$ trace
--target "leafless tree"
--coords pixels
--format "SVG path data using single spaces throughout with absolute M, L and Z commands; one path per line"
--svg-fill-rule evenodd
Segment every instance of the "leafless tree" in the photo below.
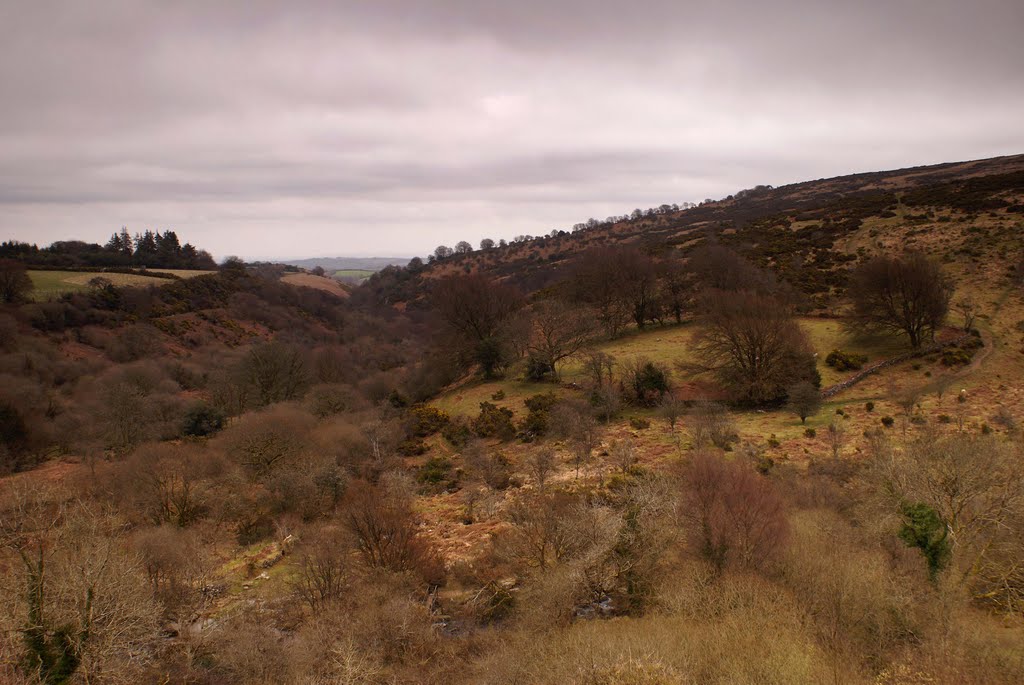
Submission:
M 559 300 L 543 300 L 533 307 L 533 329 L 528 348 L 530 353 L 549 367 L 556 381 L 559 379 L 558 367 L 559 363 L 578 354 L 587 344 L 594 334 L 593 314 L 579 305 L 574 306 Z
M 826 432 L 826 440 L 832 454 L 832 459 L 838 459 L 841 454 L 846 438 L 846 430 L 840 421 L 834 420 L 829 423 Z
M 560 403 L 553 408 L 551 414 L 551 424 L 554 434 L 565 439 L 569 442 L 573 455 L 577 478 L 581 467 L 589 463 L 592 451 L 598 445 L 599 430 L 591 408 L 582 402 L 566 401 Z
M 693 274 L 696 285 L 705 291 L 715 290 L 736 292 L 749 291 L 771 294 L 777 291 L 777 285 L 774 276 L 769 272 L 758 268 L 731 250 L 721 245 L 710 245 L 696 249 L 691 255 L 687 263 L 689 271 Z
M 637 459 L 633 443 L 628 437 L 620 440 L 616 440 L 612 442 L 609 448 L 609 454 L 612 460 L 623 474 L 627 474 L 637 464 Z
M 527 566 L 544 570 L 570 553 L 578 542 L 571 524 L 571 516 L 575 503 L 574 499 L 563 493 L 556 492 L 515 499 L 508 509 L 508 519 L 512 526 L 510 533 L 503 541 L 503 551 Z
M 696 350 L 706 368 L 713 369 L 736 400 L 754 403 L 773 401 L 785 397 L 786 389 L 796 382 L 803 380 L 813 381 L 818 378 L 809 341 L 784 304 L 772 297 L 752 292 L 710 291 L 704 295 L 702 302 L 704 326 L 697 340 Z
M 738 438 L 738 434 L 726 408 L 721 404 L 704 400 L 696 403 L 688 414 L 688 422 L 695 447 L 700 448 L 710 445 L 723 449 L 727 447 Z
M 588 249 L 576 262 L 572 285 L 575 299 L 593 307 L 597 313 L 597 320 L 609 336 L 617 335 L 626 324 L 631 315 L 629 303 L 625 296 L 624 276 L 619 259 L 620 253 L 617 249 L 608 247 Z
M 448 277 L 440 281 L 433 290 L 431 300 L 437 317 L 451 338 L 452 343 L 473 361 L 479 364 L 485 376 L 490 377 L 499 372 L 512 359 L 518 343 L 512 334 L 514 330 L 509 327 L 515 314 L 521 309 L 525 302 L 521 294 L 513 286 L 491 280 L 479 274 L 468 274 Z
M 318 614 L 339 600 L 351 582 L 350 571 L 346 562 L 346 550 L 342 539 L 336 532 L 322 531 L 320 535 L 311 540 L 310 544 L 305 544 L 299 560 L 299 572 L 293 582 L 293 588 L 297 597 L 307 605 L 314 614 Z
M 235 422 L 220 435 L 218 441 L 236 461 L 247 468 L 256 479 L 265 479 L 275 470 L 298 459 L 309 447 L 309 436 L 316 422 L 312 416 L 300 410 L 286 406 L 271 408 L 262 412 L 247 414 Z
M 361 481 L 350 486 L 345 508 L 344 522 L 356 541 L 358 550 L 367 566 L 392 571 L 416 571 L 432 584 L 440 581 L 444 571 L 437 557 L 425 539 L 419 536 L 412 510 L 409 495 L 393 487 L 375 486 Z
M 942 437 L 928 436 L 912 443 L 904 451 L 894 451 L 875 458 L 879 490 L 897 513 L 904 502 L 924 503 L 933 510 L 947 529 L 957 581 L 968 587 L 976 600 L 997 605 L 1004 609 L 1019 610 L 1024 604 L 1024 495 L 1020 485 L 1024 472 L 1018 445 L 1005 443 L 993 437 L 955 434 Z
M 748 467 L 697 451 L 683 470 L 681 500 L 679 511 L 687 528 L 693 549 L 720 571 L 730 564 L 751 568 L 760 568 L 772 560 L 787 539 L 788 527 L 781 499 L 775 494 L 769 483 Z
M 853 301 L 856 320 L 860 327 L 905 334 L 914 349 L 919 348 L 927 336 L 934 337 L 935 330 L 944 322 L 953 292 L 953 283 L 942 271 L 938 264 L 921 252 L 909 252 L 899 256 L 878 256 L 861 265 L 851 274 L 849 292 Z
M 980 307 L 976 300 L 972 296 L 967 295 L 957 301 L 955 307 L 963 319 L 963 330 L 968 333 L 973 329 L 975 320 L 979 313 Z
M 147 646 L 155 639 L 159 612 L 135 557 L 127 552 L 118 532 L 123 528 L 118 520 L 77 500 L 58 497 L 37 489 L 7 491 L 0 523 L 0 541 L 20 562 L 3 565 L 12 575 L 4 580 L 24 588 L 18 599 L 24 618 L 20 631 L 22 653 L 3 655 L 22 665 L 25 675 L 34 682 L 68 682 L 72 676 L 86 682 L 135 683 L 142 677 L 141 668 L 151 656 Z
M 555 469 L 555 455 L 553 450 L 548 447 L 543 447 L 532 452 L 528 459 L 528 466 L 531 474 L 536 482 L 539 491 L 543 492 L 546 484 L 549 478 Z
M 685 404 L 680 398 L 677 392 L 669 391 L 662 399 L 660 409 L 661 414 L 669 424 L 670 430 L 674 432 L 678 421 L 685 411 Z
M 298 399 L 308 384 L 308 375 L 306 363 L 302 354 L 299 350 L 278 342 L 272 342 L 255 346 L 249 352 L 242 365 L 242 375 L 253 388 L 257 406 L 266 406 L 273 403 Z

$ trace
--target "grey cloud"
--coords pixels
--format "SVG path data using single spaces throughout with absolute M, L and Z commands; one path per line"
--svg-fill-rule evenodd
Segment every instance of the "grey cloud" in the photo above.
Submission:
M 606 1 L 498 2 L 493 0 L 211 3 L 101 0 L 89 3 L 40 1 L 0 7 L 0 235 L 41 242 L 74 236 L 100 240 L 121 225 L 169 227 L 220 255 L 270 256 L 354 252 L 423 253 L 442 242 L 540 232 L 636 207 L 721 196 L 758 183 L 782 183 L 852 172 L 1013 153 L 1024 150 L 1020 114 L 1024 109 L 1024 5 L 1014 1 L 897 0 L 883 3 Z

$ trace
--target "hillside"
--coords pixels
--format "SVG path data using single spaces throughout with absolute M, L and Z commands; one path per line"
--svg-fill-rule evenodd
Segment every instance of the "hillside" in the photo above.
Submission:
M 407 266 L 389 266 L 350 291 L 328 277 L 238 262 L 153 287 L 133 276 L 1 305 L 0 335 L 0 681 L 24 682 L 58 661 L 89 682 L 248 683 L 709 683 L 1006 684 L 1024 681 L 1024 219 L 1024 155 L 836 178 L 742 192 L 726 200 Z M 917 344 L 906 329 L 873 325 L 873 285 L 913 281 Z M 741 347 L 740 363 L 722 349 Z
M 860 174 L 805 182 L 774 188 L 768 186 L 742 191 L 721 201 L 707 201 L 694 208 L 605 223 L 578 231 L 523 241 L 501 248 L 456 255 L 430 263 L 423 274 L 430 279 L 470 270 L 512 280 L 529 290 L 542 289 L 562 279 L 573 257 L 596 245 L 635 244 L 670 259 L 682 259 L 698 245 L 714 240 L 737 249 L 760 265 L 770 267 L 808 294 L 827 294 L 834 284 L 827 274 L 841 266 L 843 257 L 894 245 L 916 245 L 938 250 L 938 256 L 953 262 L 963 255 L 978 261 L 1013 240 L 1024 216 L 1024 154 L 990 159 Z M 813 267 L 814 274 L 802 273 L 804 264 Z

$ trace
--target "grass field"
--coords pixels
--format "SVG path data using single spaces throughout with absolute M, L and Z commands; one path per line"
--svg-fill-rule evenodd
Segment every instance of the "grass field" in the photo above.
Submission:
M 57 271 L 41 271 L 29 270 L 29 275 L 34 285 L 33 298 L 38 301 L 57 297 L 63 294 L 87 289 L 89 281 L 97 277 L 107 278 L 116 286 L 130 286 L 163 285 L 172 281 L 143 275 L 105 272 Z M 172 273 L 183 279 L 214 272 L 208 271 L 167 269 L 158 271 L 165 273 Z
M 375 272 L 371 270 L 355 269 L 347 269 L 343 270 L 339 270 L 334 273 L 334 278 L 345 278 L 361 280 L 369 277 Z
M 685 324 L 632 333 L 597 345 L 597 349 L 614 357 L 619 364 L 637 357 L 645 357 L 668 368 L 677 382 L 712 381 L 705 373 L 688 373 L 678 368 L 677 363 L 688 364 L 696 361 L 693 351 L 697 325 Z M 899 341 L 888 338 L 861 338 L 848 333 L 839 319 L 801 318 L 799 323 L 806 333 L 818 358 L 818 369 L 822 377 L 822 388 L 840 381 L 854 372 L 838 372 L 824 364 L 824 360 L 830 351 L 837 349 L 866 355 L 870 363 L 906 352 L 909 348 Z M 553 391 L 567 396 L 574 391 L 548 383 L 534 383 L 521 381 L 522 371 L 514 368 L 505 379 L 486 382 L 473 381 L 441 395 L 433 404 L 453 414 L 476 415 L 481 401 L 488 401 L 510 409 L 518 416 L 524 412 L 523 400 L 534 394 Z M 577 360 L 567 360 L 559 369 L 563 383 L 578 383 L 582 386 L 586 380 L 582 363 Z M 491 396 L 500 391 L 504 393 L 504 399 L 494 401 Z

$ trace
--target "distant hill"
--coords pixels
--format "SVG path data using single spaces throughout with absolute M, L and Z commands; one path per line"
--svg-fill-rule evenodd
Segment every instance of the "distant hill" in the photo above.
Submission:
M 1011 246 L 1024 220 L 1024 155 L 857 174 L 774 187 L 764 186 L 743 190 L 720 200 L 680 209 L 664 206 L 640 215 L 578 224 L 573 232 L 559 231 L 547 236 L 519 238 L 508 244 L 432 260 L 418 274 L 428 280 L 454 274 L 476 272 L 511 281 L 528 293 L 556 286 L 566 278 L 577 255 L 593 247 L 632 244 L 665 261 L 685 260 L 694 248 L 714 241 L 730 247 L 761 266 L 768 267 L 806 294 L 827 294 L 841 281 L 847 262 L 863 253 L 911 247 L 924 248 L 948 261 L 970 256 L 975 259 Z
M 390 265 L 405 266 L 410 261 L 411 257 L 317 257 L 315 258 L 288 260 L 280 260 L 280 263 L 291 265 L 306 269 L 312 269 L 319 266 L 329 273 L 347 270 L 378 271 Z

